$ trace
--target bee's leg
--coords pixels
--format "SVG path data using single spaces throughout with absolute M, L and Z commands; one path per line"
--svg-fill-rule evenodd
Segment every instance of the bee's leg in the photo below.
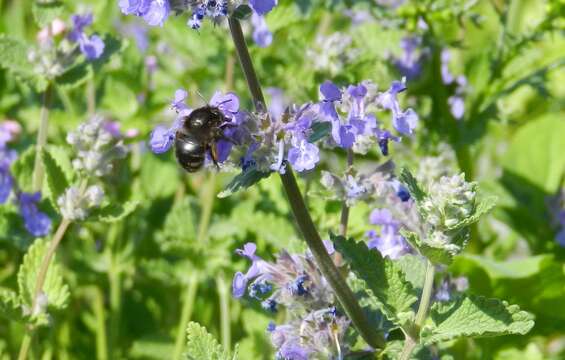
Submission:
M 217 159 L 218 159 L 217 148 L 216 144 L 214 141 L 212 144 L 208 146 L 211 157 L 212 160 L 218 171 L 220 168 Z

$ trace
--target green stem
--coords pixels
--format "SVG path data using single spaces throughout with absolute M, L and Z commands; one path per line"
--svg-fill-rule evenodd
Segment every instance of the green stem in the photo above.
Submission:
M 88 80 L 86 86 L 87 108 L 87 112 L 89 116 L 90 116 L 94 115 L 96 107 L 96 87 L 95 83 L 94 78 L 92 75 Z
M 31 312 L 33 313 L 36 311 L 38 299 L 42 291 L 46 278 L 49 266 L 58 246 L 70 224 L 70 220 L 63 219 L 55 233 L 38 271 L 34 289 L 34 296 L 32 302 Z M 20 360 L 24 360 L 28 358 L 28 354 L 34 330 L 29 328 L 23 338 L 18 358 Z
M 433 287 L 435 271 L 434 265 L 428 260 L 427 261 L 426 271 L 423 289 L 412 332 L 405 334 L 405 340 L 403 349 L 399 360 L 405 360 L 409 359 L 419 340 L 418 337 L 419 332 L 427 317 L 428 310 L 430 305 Z
M 104 298 L 102 293 L 99 288 L 94 288 L 93 310 L 95 315 L 96 321 L 96 348 L 97 360 L 107 360 L 108 358 L 107 336 L 106 329 L 105 319 Z
M 223 274 L 220 274 L 216 279 L 218 290 L 220 305 L 221 331 L 221 338 L 224 350 L 227 352 L 229 352 L 231 348 L 231 332 L 230 317 L 229 296 L 230 298 L 228 287 Z
M 48 126 L 49 110 L 51 106 L 53 86 L 52 84 L 48 84 L 43 94 L 40 116 L 40 122 L 37 135 L 36 146 L 36 153 L 33 174 L 33 187 L 34 191 L 41 191 L 42 189 L 44 171 L 41 157 L 41 153 L 47 142 Z
M 426 319 L 431 300 L 431 298 L 433 287 L 435 271 L 434 265 L 427 259 L 427 265 L 424 285 L 420 302 L 416 316 L 415 320 L 415 324 L 418 329 L 419 330 L 424 323 Z
M 173 360 L 178 360 L 182 358 L 182 353 L 184 348 L 186 328 L 187 324 L 191 317 L 193 310 L 195 299 L 197 293 L 198 285 L 198 279 L 195 273 L 190 277 L 188 287 L 186 291 L 186 295 L 181 313 L 181 319 L 178 327 L 173 356 Z
M 399 360 L 406 360 L 410 359 L 410 357 L 417 344 L 412 337 L 408 336 L 407 336 L 405 340 L 401 355 L 400 354 Z
M 341 214 L 340 219 L 340 235 L 346 238 L 347 234 L 347 230 L 350 210 L 345 199 L 342 204 Z M 349 172 L 354 160 L 354 154 L 352 149 L 347 149 L 347 167 L 345 172 L 346 176 Z
M 122 271 L 118 254 L 120 240 L 118 224 L 115 223 L 111 226 L 108 237 L 109 265 L 108 278 L 110 289 L 110 312 L 109 331 L 110 335 L 109 340 L 109 356 L 112 358 L 118 357 L 117 353 L 120 333 L 121 313 L 121 298 L 122 294 L 121 283 L 121 271 Z
M 293 213 L 305 240 L 316 260 L 318 267 L 331 286 L 337 298 L 358 331 L 368 344 L 374 348 L 383 348 L 385 344 L 384 336 L 376 331 L 370 324 L 351 290 L 329 256 L 307 209 L 291 168 L 287 166 L 285 174 L 280 175 Z M 257 110 L 264 110 L 265 103 L 262 91 L 250 57 L 240 24 L 237 19 L 229 18 L 229 25 L 233 40 L 243 72 L 245 76 Z
M 33 334 L 31 330 L 26 330 L 26 332 L 23 339 L 22 340 L 18 357 L 18 360 L 27 360 L 31 344 Z

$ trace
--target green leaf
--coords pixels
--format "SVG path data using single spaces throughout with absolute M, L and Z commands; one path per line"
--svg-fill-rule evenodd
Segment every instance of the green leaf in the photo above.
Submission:
M 92 76 L 92 69 L 89 63 L 85 61 L 79 63 L 74 65 L 67 69 L 61 74 L 54 79 L 57 85 L 65 88 L 70 89 L 77 87 L 85 83 L 90 76 Z
M 563 113 L 555 113 L 546 115 L 528 123 L 520 128 L 513 137 L 508 150 L 502 160 L 502 165 L 504 169 L 525 180 L 530 184 L 543 190 L 549 194 L 554 194 L 561 186 L 565 169 L 565 158 L 562 153 L 565 148 L 565 123 L 563 119 Z
M 397 259 L 395 262 L 405 276 L 406 280 L 410 282 L 414 288 L 420 291 L 423 287 L 424 282 L 425 278 L 426 268 L 426 262 L 424 258 L 416 255 L 406 254 Z
M 18 296 L 14 291 L 8 290 L 0 290 L 0 316 L 15 321 L 23 321 L 24 319 L 20 300 Z
M 32 181 L 33 177 L 34 164 L 35 158 L 35 147 L 31 146 L 23 152 L 13 164 L 12 163 L 11 170 L 12 174 L 14 177 L 16 182 L 21 190 L 27 192 L 31 192 L 33 189 Z
M 189 360 L 233 360 L 237 359 L 237 354 L 232 355 L 224 351 L 223 348 L 213 336 L 207 332 L 207 329 L 194 322 L 190 322 L 187 327 L 187 336 L 188 338 L 186 355 Z
M 118 204 L 114 203 L 104 206 L 100 208 L 93 209 L 86 220 L 98 222 L 111 223 L 116 222 L 124 218 L 133 212 L 138 207 L 139 203 L 138 201 L 129 201 L 123 204 Z
M 225 198 L 241 190 L 244 190 L 248 188 L 257 183 L 264 178 L 268 177 L 271 174 L 268 172 L 262 172 L 258 170 L 254 167 L 249 167 L 233 178 L 223 191 L 218 194 L 218 198 Z
M 350 266 L 357 277 L 365 282 L 367 290 L 371 292 L 380 304 L 381 310 L 386 317 L 391 321 L 399 325 L 403 325 L 404 321 L 412 317 L 415 313 L 411 307 L 418 299 L 412 286 L 405 278 L 403 274 L 393 261 L 388 258 L 383 258 L 381 254 L 377 251 L 368 249 L 364 242 L 356 242 L 352 239 L 347 240 L 343 237 L 330 234 L 330 236 L 335 245 L 336 249 L 347 259 Z
M 497 200 L 497 196 L 490 196 L 483 199 L 478 200 L 478 205 L 477 205 L 473 214 L 462 221 L 453 226 L 447 229 L 450 231 L 455 231 L 467 227 L 476 222 L 479 221 L 480 217 L 491 211 L 495 207 Z
M 45 2 L 47 1 L 38 2 L 36 1 L 32 6 L 32 11 L 34 19 L 38 26 L 41 27 L 47 26 L 49 24 L 56 18 L 61 16 L 64 10 L 63 2 L 57 1 L 53 1 Z
M 233 17 L 239 20 L 244 20 L 250 17 L 252 13 L 252 9 L 247 5 L 243 4 L 243 5 L 238 6 L 233 13 Z
M 28 60 L 28 46 L 19 40 L 2 34 L 0 37 L 0 66 L 5 68 L 15 75 L 27 81 L 36 88 L 36 90 L 41 91 L 45 89 L 47 85 L 47 80 L 39 74 L 35 73 L 33 65 Z
M 426 197 L 426 193 L 421 189 L 417 181 L 407 168 L 403 168 L 400 175 L 400 181 L 404 183 L 412 197 L 418 202 L 422 200 Z
M 437 342 L 446 341 L 462 337 L 469 338 L 498 336 L 512 334 L 519 334 L 523 335 L 530 331 L 534 324 L 533 315 L 520 309 L 518 305 L 510 305 L 506 302 L 496 299 L 489 299 L 479 296 L 461 296 L 451 301 L 444 303 L 438 302 L 433 305 L 430 312 L 431 324 L 425 325 L 420 334 L 422 343 L 426 345 Z
M 324 138 L 330 134 L 331 130 L 331 123 L 329 122 L 317 122 L 313 124 L 311 128 L 312 132 L 308 138 L 308 142 L 313 143 Z
M 41 155 L 42 160 L 45 171 L 46 182 L 47 188 L 46 195 L 49 199 L 55 209 L 58 209 L 57 203 L 57 199 L 62 195 L 69 186 L 67 179 L 61 167 L 50 153 L 50 152 L 46 150 L 42 150 Z
M 28 250 L 18 271 L 18 286 L 21 303 L 29 309 L 31 309 L 33 303 L 37 278 L 42 263 L 48 249 L 49 243 L 44 239 L 37 239 Z M 55 257 L 53 257 L 47 272 L 42 290 L 47 299 L 47 304 L 48 308 L 62 309 L 66 307 L 69 296 L 68 286 L 64 284 L 63 280 L 61 267 L 57 263 Z

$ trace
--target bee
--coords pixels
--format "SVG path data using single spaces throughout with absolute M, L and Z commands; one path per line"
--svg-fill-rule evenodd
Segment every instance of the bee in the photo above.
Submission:
M 225 138 L 223 134 L 222 126 L 226 121 L 225 117 L 218 107 L 207 105 L 192 111 L 184 120 L 183 126 L 175 133 L 175 152 L 178 163 L 188 172 L 196 172 L 203 166 L 207 151 L 217 168 L 218 166 L 218 161 L 216 142 L 221 139 Z

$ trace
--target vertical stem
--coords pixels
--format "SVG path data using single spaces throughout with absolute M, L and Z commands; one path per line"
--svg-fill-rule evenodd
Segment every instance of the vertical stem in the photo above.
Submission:
M 216 279 L 218 290 L 220 305 L 221 331 L 221 338 L 224 350 L 228 352 L 231 348 L 231 331 L 230 318 L 229 295 L 228 287 L 223 274 L 220 274 Z
M 109 260 L 110 261 L 108 275 L 110 298 L 109 343 L 109 354 L 110 358 L 114 358 L 118 357 L 117 350 L 120 336 L 121 310 L 121 298 L 122 294 L 121 283 L 121 268 L 117 253 L 118 253 L 120 240 L 118 224 L 113 223 L 109 231 L 108 242 Z
M 96 105 L 96 90 L 95 81 L 93 76 L 92 76 L 88 79 L 86 87 L 87 105 L 87 111 L 89 116 L 91 116 L 95 113 Z
M 345 199 L 342 204 L 342 207 L 340 221 L 340 235 L 346 238 L 347 234 L 347 230 L 350 210 Z M 354 154 L 352 149 L 347 149 L 347 167 L 345 173 L 348 174 L 353 163 L 354 159 Z
M 177 333 L 173 355 L 173 360 L 180 360 L 182 357 L 182 353 L 184 348 L 185 338 L 186 326 L 191 317 L 193 311 L 194 303 L 198 287 L 198 277 L 194 274 L 191 275 L 186 293 L 186 295 L 181 313 L 181 319 L 179 323 Z
M 108 356 L 107 337 L 105 319 L 104 298 L 101 290 L 97 287 L 94 288 L 93 310 L 95 315 L 96 323 L 96 356 L 97 360 L 107 360 Z
M 53 86 L 50 82 L 43 94 L 40 116 L 40 122 L 37 135 L 36 148 L 36 153 L 33 174 L 33 191 L 42 191 L 44 171 L 41 156 L 41 152 L 44 148 L 47 142 L 49 110 L 51 106 Z
M 400 360 L 408 360 L 417 344 L 418 340 L 418 334 L 427 317 L 428 310 L 430 305 L 435 273 L 435 267 L 428 259 L 427 262 L 426 271 L 423 290 L 416 316 L 414 324 L 414 331 L 411 333 L 406 333 L 404 345 L 400 358 Z
M 423 290 L 420 303 L 418 309 L 415 320 L 415 324 L 418 329 L 423 325 L 426 319 L 431 299 L 432 292 L 435 272 L 435 268 L 433 264 L 427 259 L 427 265 L 424 284 Z
M 287 166 L 285 174 L 280 175 L 293 213 L 305 240 L 313 254 L 320 270 L 329 283 L 345 311 L 358 331 L 368 344 L 374 348 L 383 348 L 385 344 L 384 336 L 372 328 L 351 290 L 329 256 L 315 227 L 302 197 L 291 168 Z M 233 18 L 229 18 L 229 25 L 235 47 L 246 79 L 256 107 L 259 110 L 263 109 L 265 103 L 262 91 L 248 51 L 239 21 Z
M 27 360 L 29 351 L 31 345 L 32 337 L 33 334 L 31 330 L 26 330 L 26 332 L 24 335 L 24 337 L 20 346 L 20 352 L 19 350 L 18 360 Z
M 36 311 L 38 298 L 42 291 L 49 267 L 49 266 L 58 246 L 70 224 L 70 220 L 63 219 L 55 233 L 38 271 L 34 291 L 34 295 L 32 303 L 31 312 L 33 313 Z M 18 359 L 23 360 L 27 359 L 30 346 L 33 335 L 33 329 L 27 329 L 21 344 Z

